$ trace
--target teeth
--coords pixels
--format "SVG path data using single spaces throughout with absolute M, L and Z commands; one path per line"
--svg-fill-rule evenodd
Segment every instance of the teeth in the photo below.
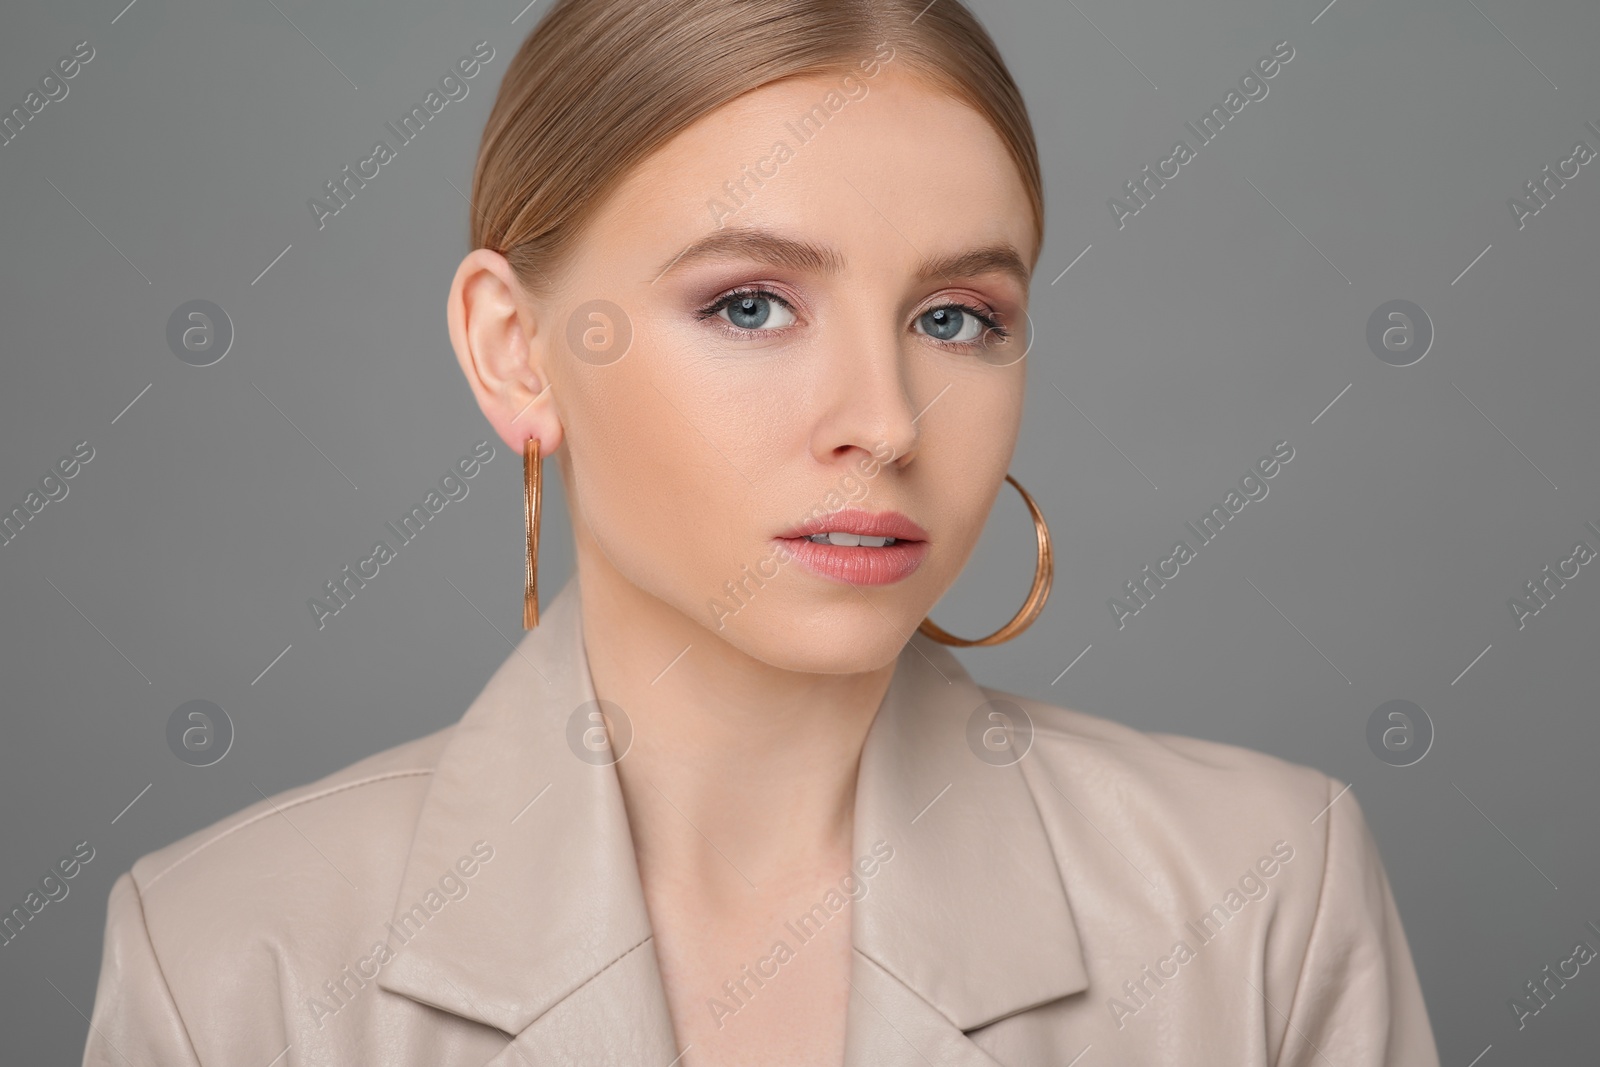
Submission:
M 815 543 L 827 543 L 844 547 L 883 547 L 897 543 L 894 537 L 877 537 L 841 532 L 827 532 L 808 536 L 807 539 Z

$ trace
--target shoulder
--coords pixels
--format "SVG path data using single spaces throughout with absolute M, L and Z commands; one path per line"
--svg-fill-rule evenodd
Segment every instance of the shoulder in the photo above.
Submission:
M 127 874 L 152 935 L 188 936 L 184 931 L 207 931 L 200 936 L 260 939 L 268 926 L 292 927 L 314 899 L 375 915 L 390 907 L 437 759 L 456 727 L 451 726 L 360 760 L 310 783 L 278 792 L 138 859 Z
M 1293 873 L 1273 880 L 1276 887 L 1293 890 L 1290 910 L 1305 923 L 1317 907 L 1329 861 L 1342 861 L 1334 844 L 1358 844 L 1348 855 L 1377 864 L 1362 811 L 1349 787 L 1316 768 L 1242 746 L 1175 734 L 1144 731 L 1110 720 L 994 688 L 981 687 L 998 709 L 1023 721 L 1012 729 L 1029 731 L 1030 747 L 1019 764 L 1047 826 L 1060 847 L 1064 878 L 1132 879 L 1128 888 L 1161 886 L 1165 904 L 1197 905 L 1235 885 L 1249 870 Z M 1087 857 L 1109 861 L 1070 873 L 1066 867 Z
M 1032 759 L 1064 785 L 1066 780 L 1091 776 L 1101 789 L 1113 789 L 1126 800 L 1137 796 L 1145 802 L 1173 808 L 1172 814 L 1206 817 L 1276 805 L 1304 808 L 1306 820 L 1320 813 L 1340 786 L 1323 771 L 1243 746 L 1168 733 L 1143 731 L 1111 720 L 990 687 L 980 687 L 1002 712 L 1008 703 L 1023 712 L 1032 747 L 1024 764 Z
M 223 1059 L 241 1063 L 276 1041 L 273 1024 L 241 1024 L 241 1006 L 291 1001 L 363 956 L 389 919 L 417 820 L 440 754 L 455 730 L 453 726 L 358 761 L 317 780 L 270 796 L 140 858 L 116 879 L 108 898 L 101 967 L 85 1064 L 124 1062 L 117 1048 L 140 1048 L 162 1063 L 191 1065 Z
M 1439 1064 L 1432 1031 L 1397 906 L 1374 836 L 1351 787 L 1315 768 L 1240 746 L 1133 727 L 984 686 L 993 707 L 1012 720 L 1013 737 L 1025 730 L 1032 743 L 1019 764 L 1051 839 L 1059 871 L 1080 928 L 1092 978 L 1110 994 L 1102 1002 L 1119 1031 L 1149 1012 L 1200 1032 L 1239 1003 L 1225 984 L 1212 993 L 1191 983 L 1176 991 L 1160 988 L 1198 958 L 1209 973 L 1251 975 L 1272 1011 L 1256 1007 L 1275 1062 L 1310 1064 L 1310 1048 L 1337 1062 Z

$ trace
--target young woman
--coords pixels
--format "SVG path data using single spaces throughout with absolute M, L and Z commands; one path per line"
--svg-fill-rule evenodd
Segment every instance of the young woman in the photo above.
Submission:
M 925 620 L 963 568 L 1006 481 L 1023 409 L 1028 283 L 1043 241 L 1042 182 L 1025 106 L 989 37 L 956 0 L 559 0 L 510 63 L 488 122 L 473 183 L 471 246 L 448 293 L 449 333 L 470 387 L 499 439 L 528 461 L 528 634 L 456 725 L 269 800 L 140 860 L 114 886 L 86 1064 L 311 1064 L 948 1065 L 1436 1065 L 1433 1037 L 1389 884 L 1355 797 L 1321 772 L 1232 746 L 1135 730 L 973 682 L 946 645 L 995 643 L 1027 627 L 1048 595 L 1053 556 L 1043 515 L 1014 481 L 1039 530 L 1033 594 L 1006 628 L 967 642 Z M 555 456 L 571 511 L 578 572 L 540 613 L 535 588 L 540 457 Z

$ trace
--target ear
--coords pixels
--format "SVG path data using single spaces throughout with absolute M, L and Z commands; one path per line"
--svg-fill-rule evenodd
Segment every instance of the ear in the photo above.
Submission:
M 538 319 L 542 308 L 529 299 L 509 262 L 500 254 L 482 247 L 469 253 L 458 266 L 449 292 L 447 314 L 450 340 L 480 408 L 503 441 L 519 456 L 527 439 L 538 438 L 542 457 L 551 455 L 563 442 L 562 427 L 551 391 L 547 365 L 549 326 Z

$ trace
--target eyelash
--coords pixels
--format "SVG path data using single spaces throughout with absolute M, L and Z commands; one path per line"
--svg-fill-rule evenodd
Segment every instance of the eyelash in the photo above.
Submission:
M 971 315 L 987 328 L 979 339 L 967 341 L 944 341 L 925 335 L 945 346 L 959 348 L 976 348 L 985 346 L 987 337 L 992 334 L 1002 342 L 1009 337 L 1009 331 L 993 317 L 980 309 L 957 300 L 931 306 L 918 314 L 918 318 L 932 311 L 949 308 L 953 308 Z M 759 297 L 773 301 L 794 312 L 793 306 L 773 291 L 758 287 L 744 287 L 728 292 L 697 312 L 702 319 L 716 318 L 719 312 L 736 301 L 746 297 Z M 750 330 L 719 319 L 719 328 L 738 338 L 780 331 L 766 330 Z

